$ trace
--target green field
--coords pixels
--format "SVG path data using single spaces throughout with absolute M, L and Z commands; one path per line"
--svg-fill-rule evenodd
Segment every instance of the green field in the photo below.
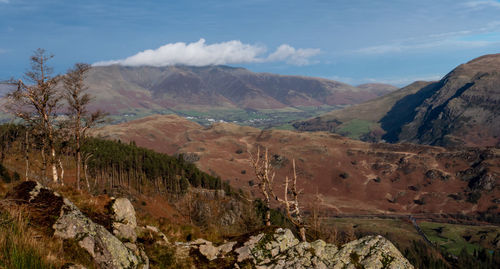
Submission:
M 431 242 L 435 243 L 450 253 L 457 255 L 465 248 L 470 255 L 476 249 L 483 248 L 492 249 L 496 247 L 492 244 L 500 239 L 500 227 L 496 226 L 476 226 L 468 225 L 448 224 L 429 222 L 423 222 L 419 225 Z
M 286 129 L 290 130 L 294 129 L 291 124 L 293 121 L 302 120 L 313 117 L 338 108 L 333 106 L 323 106 L 319 107 L 291 107 L 280 109 L 265 109 L 261 110 L 245 109 L 217 109 L 201 111 L 197 110 L 181 110 L 171 111 L 174 113 L 184 117 L 189 117 L 189 119 L 203 125 L 209 125 L 213 123 L 222 121 L 247 126 L 251 126 L 259 128 L 267 128 Z
M 339 131 L 338 129 L 338 133 L 353 139 L 360 139 L 361 136 L 365 134 L 369 133 L 376 124 L 370 121 L 363 120 L 357 119 L 353 119 L 341 125 Z
M 421 222 L 419 225 L 429 240 L 447 252 L 457 256 L 465 248 L 469 254 L 481 248 L 492 250 L 498 249 L 495 244 L 500 238 L 500 226 L 483 226 L 454 224 L 431 222 Z M 322 222 L 329 227 L 333 227 L 339 232 L 351 229 L 358 235 L 381 234 L 396 244 L 402 250 L 410 245 L 413 240 L 418 241 L 423 239 L 417 232 L 414 226 L 408 221 L 400 219 L 359 218 L 331 218 Z

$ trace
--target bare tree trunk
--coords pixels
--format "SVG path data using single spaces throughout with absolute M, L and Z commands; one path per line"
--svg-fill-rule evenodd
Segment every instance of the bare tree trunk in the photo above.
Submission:
M 271 226 L 270 217 L 270 209 L 268 205 L 267 208 L 267 209 L 265 217 L 266 222 L 266 226 Z
M 26 168 L 25 175 L 25 181 L 28 181 L 29 179 L 29 134 L 27 129 L 26 128 L 25 139 L 25 170 Z
M 87 171 L 88 167 L 88 159 L 93 155 L 91 154 L 87 155 L 86 155 L 84 159 L 84 175 L 88 191 L 90 192 L 90 184 L 88 179 L 88 175 Z M 80 154 L 80 152 L 77 153 Z M 97 183 L 97 178 L 96 181 Z
M 44 142 L 45 144 L 45 139 L 43 139 L 42 142 L 41 152 L 42 160 L 42 180 L 44 183 L 48 183 L 46 182 L 47 166 L 48 168 L 47 161 L 47 157 L 45 153 L 45 147 Z
M 64 170 L 63 165 L 60 157 L 58 160 L 58 163 L 61 170 L 60 177 L 61 185 L 65 186 L 64 185 Z
M 299 230 L 299 235 L 301 239 L 302 242 L 306 242 L 306 231 L 305 227 L 300 227 Z
M 56 162 L 56 156 L 55 149 L 52 144 L 51 147 L 51 159 L 52 171 L 52 175 L 53 183 L 58 183 L 59 181 Z
M 81 162 L 80 143 L 80 138 L 78 134 L 76 137 L 76 177 L 77 189 L 80 190 L 80 167 Z

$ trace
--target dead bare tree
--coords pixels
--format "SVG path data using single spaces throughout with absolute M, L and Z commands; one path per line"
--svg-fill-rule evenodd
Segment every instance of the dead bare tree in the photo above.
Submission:
M 271 197 L 273 194 L 272 188 L 275 175 L 273 168 L 268 158 L 268 150 L 266 147 L 264 155 L 265 156 L 261 156 L 260 151 L 260 147 L 257 147 L 257 152 L 255 156 L 249 151 L 250 158 L 255 174 L 256 178 L 258 182 L 258 186 L 260 190 L 263 195 L 266 208 L 266 213 L 264 218 L 266 226 L 270 226 L 271 224 L 270 219 L 271 209 Z
M 57 112 L 61 98 L 56 89 L 56 85 L 59 79 L 57 76 L 52 76 L 53 70 L 46 64 L 54 55 L 48 55 L 44 49 L 37 49 L 31 57 L 31 70 L 26 72 L 24 77 L 27 82 L 26 84 L 20 79 L 17 84 L 17 89 L 7 95 L 9 102 L 7 106 L 12 113 L 23 120 L 28 126 L 36 129 L 43 136 L 42 155 L 42 159 L 45 159 L 45 147 L 49 152 L 49 162 L 52 168 L 52 179 L 56 184 L 59 180 L 57 169 L 56 147 L 55 142 L 57 129 L 55 127 Z
M 289 220 L 296 226 L 299 231 L 299 234 L 302 241 L 306 242 L 306 235 L 305 222 L 300 210 L 299 202 L 298 197 L 302 191 L 297 190 L 297 178 L 295 164 L 295 158 L 292 162 L 293 172 L 293 177 L 291 185 L 291 189 L 289 191 L 289 180 L 288 176 L 285 177 L 284 194 L 284 199 L 276 199 L 285 206 L 286 213 Z M 287 199 L 289 195 L 292 195 L 291 200 Z
M 92 113 L 88 111 L 88 106 L 92 99 L 84 82 L 85 76 L 92 66 L 84 63 L 77 63 L 73 68 L 68 70 L 67 74 L 63 78 L 64 88 L 64 96 L 68 104 L 68 114 L 75 145 L 74 146 L 74 151 L 76 167 L 76 181 L 77 189 L 80 189 L 81 167 L 82 160 L 81 155 L 81 150 L 82 142 L 86 136 L 86 131 L 102 121 L 105 115 L 100 110 Z M 90 192 L 90 186 L 86 176 L 87 186 Z
M 270 219 L 271 197 L 284 206 L 286 211 L 287 217 L 297 228 L 299 232 L 299 235 L 302 241 L 306 241 L 306 235 L 305 222 L 300 210 L 298 195 L 302 192 L 297 189 L 297 177 L 295 163 L 295 159 L 292 160 L 293 176 L 291 184 L 288 176 L 285 177 L 284 190 L 284 194 L 283 199 L 278 197 L 274 192 L 273 188 L 275 173 L 268 156 L 268 148 L 265 149 L 265 153 L 261 156 L 260 151 L 260 147 L 257 147 L 257 154 L 254 156 L 249 152 L 252 165 L 254 169 L 255 175 L 258 182 L 258 186 L 265 199 L 266 210 L 265 219 L 266 227 L 271 225 Z M 291 199 L 289 199 L 289 195 L 291 195 Z

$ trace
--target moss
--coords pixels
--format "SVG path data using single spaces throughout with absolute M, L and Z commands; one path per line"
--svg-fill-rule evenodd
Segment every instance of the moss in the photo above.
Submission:
M 364 267 L 363 265 L 359 263 L 360 258 L 359 256 L 356 252 L 352 252 L 350 255 L 350 262 L 356 267 L 354 268 L 360 269 L 364 269 Z
M 383 253 L 382 254 L 382 269 L 389 268 L 389 265 L 392 263 L 395 258 L 389 255 L 387 255 Z
M 272 256 L 271 251 L 266 248 L 266 244 L 274 240 L 273 234 L 269 233 L 265 233 L 264 235 L 251 251 L 253 256 L 256 257 L 271 258 Z M 259 263 L 263 261 L 263 259 L 256 259 L 257 263 Z
M 63 243 L 63 247 L 65 256 L 65 260 L 72 261 L 74 261 L 80 264 L 85 266 L 87 268 L 96 268 L 93 259 L 89 253 L 79 246 L 77 242 L 74 240 L 64 240 Z

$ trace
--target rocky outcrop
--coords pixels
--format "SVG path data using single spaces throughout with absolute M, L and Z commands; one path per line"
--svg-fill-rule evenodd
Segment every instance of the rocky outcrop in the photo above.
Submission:
M 148 268 L 149 266 L 147 257 L 141 249 L 131 242 L 124 243 L 107 230 L 101 225 L 95 223 L 81 212 L 73 203 L 52 190 L 41 185 L 40 183 L 32 181 L 28 181 L 20 184 L 6 197 L 23 204 L 26 204 L 32 214 L 33 220 L 39 224 L 42 225 L 52 232 L 54 236 L 66 240 L 72 240 L 90 255 L 99 268 Z M 115 220 L 131 220 L 128 210 L 120 211 L 115 216 Z M 123 216 L 124 218 L 117 218 L 117 216 Z M 135 222 L 135 214 L 133 218 Z
M 310 242 L 300 242 L 290 230 L 279 228 L 272 232 L 264 232 L 251 236 L 244 242 L 235 241 L 216 246 L 211 242 L 201 239 L 187 243 L 177 243 L 177 253 L 179 257 L 185 256 L 198 257 L 197 262 L 217 266 L 223 266 L 227 268 L 245 268 L 245 266 L 260 268 L 414 268 L 402 255 L 391 242 L 381 236 L 367 236 L 344 245 L 339 248 L 332 244 L 328 244 L 321 240 Z

